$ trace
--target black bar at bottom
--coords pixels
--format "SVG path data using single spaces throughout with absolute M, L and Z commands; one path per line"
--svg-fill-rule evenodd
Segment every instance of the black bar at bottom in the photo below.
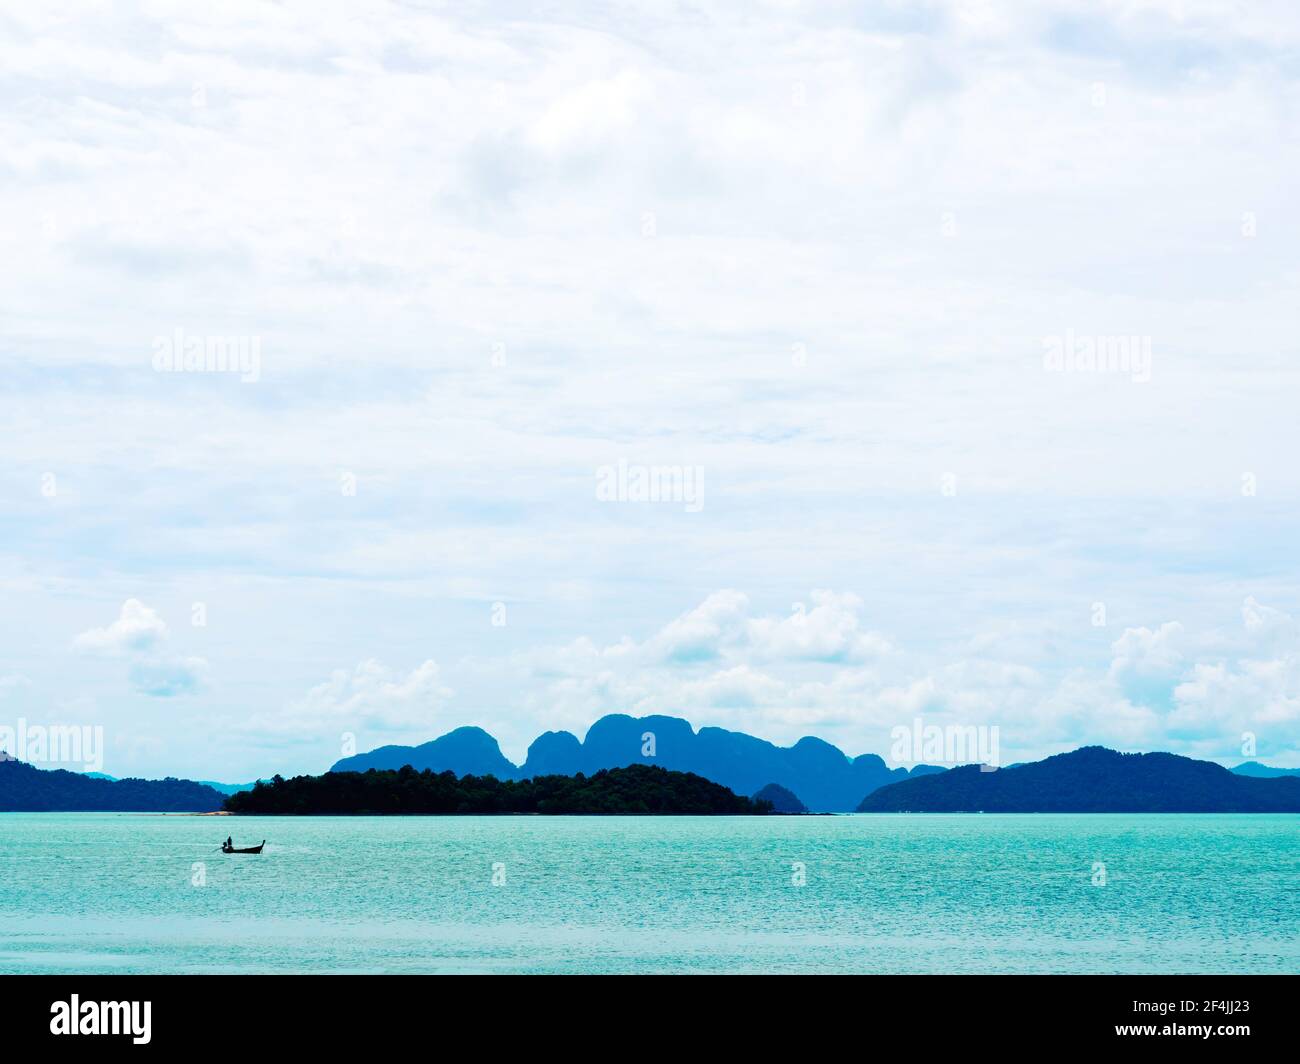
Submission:
M 1160 1044 L 1181 1052 L 1197 1044 L 1219 1050 L 1293 1047 L 1297 976 L 488 976 L 58 976 L 0 976 L 4 1047 L 99 1049 L 113 1042 L 135 1050 L 190 1050 L 203 1045 L 225 1045 L 231 1050 L 341 1050 L 395 1046 L 413 1040 L 433 1050 L 469 1040 L 512 1053 L 521 1041 L 534 1051 L 613 1054 L 622 1046 L 644 1053 L 690 1054 L 702 1047 L 820 1053 L 839 1043 L 838 1055 L 935 1046 L 987 1050 L 1032 1042 L 1038 1049 Z

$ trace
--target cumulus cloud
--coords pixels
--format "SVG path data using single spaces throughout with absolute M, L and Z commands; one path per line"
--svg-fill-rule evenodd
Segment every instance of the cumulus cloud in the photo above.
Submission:
M 1214 733 L 1236 736 L 1250 756 L 1274 756 L 1291 763 L 1300 752 L 1300 639 L 1294 619 L 1283 611 L 1262 604 L 1248 596 L 1242 608 L 1244 645 L 1229 637 L 1227 641 L 1236 651 L 1235 656 L 1193 664 L 1173 690 L 1174 709 L 1167 721 L 1171 734 L 1192 739 Z
M 747 634 L 756 656 L 772 660 L 799 660 L 846 663 L 871 660 L 889 654 L 892 649 L 888 641 L 878 633 L 862 629 L 863 601 L 855 594 L 814 589 L 811 594 L 811 609 L 800 602 L 787 618 L 758 617 L 750 621 Z
M 552 651 L 521 655 L 514 663 L 548 686 L 535 702 L 568 723 L 616 709 L 632 712 L 680 712 L 698 723 L 714 723 L 794 739 L 814 728 L 831 729 L 851 745 L 869 742 L 905 715 L 921 712 L 969 711 L 975 685 L 1015 690 L 1039 679 L 1029 667 L 973 663 L 922 677 L 908 676 L 909 667 L 892 642 L 866 624 L 864 599 L 855 594 L 817 588 L 785 614 L 759 611 L 745 593 L 722 588 L 641 641 L 626 637 L 603 648 L 587 636 Z
M 1242 618 L 1246 636 L 1255 652 L 1266 653 L 1295 647 L 1300 641 L 1300 632 L 1294 619 L 1284 611 L 1261 604 L 1252 596 L 1247 596 L 1242 607 Z
M 735 590 L 721 590 L 711 594 L 699 605 L 670 622 L 648 642 L 647 650 L 668 660 L 682 662 L 713 660 L 740 642 L 744 635 L 749 605 L 748 597 Z
M 167 627 L 155 611 L 133 597 L 123 603 L 118 618 L 106 627 L 94 628 L 80 634 L 74 639 L 74 648 L 85 653 L 117 656 L 144 653 L 154 650 L 167 636 Z
M 644 653 L 669 661 L 687 663 L 733 658 L 761 661 L 793 661 L 857 663 L 887 655 L 893 649 L 883 636 L 862 626 L 863 601 L 855 594 L 813 589 L 810 596 L 811 606 L 797 602 L 787 616 L 756 614 L 747 595 L 730 588 L 711 593 L 699 605 L 670 622 L 644 644 Z
M 328 680 L 311 689 L 294 710 L 307 716 L 336 719 L 354 717 L 370 726 L 405 727 L 415 723 L 427 723 L 432 710 L 452 693 L 441 683 L 439 666 L 432 660 L 427 660 L 403 677 L 373 658 L 358 664 L 352 671 L 336 670 Z
M 242 733 L 272 745 L 313 742 L 322 738 L 337 739 L 344 733 L 408 733 L 417 740 L 427 739 L 453 726 L 439 712 L 454 692 L 442 682 L 440 666 L 430 658 L 404 675 L 375 659 L 365 659 L 351 669 L 339 669 L 279 712 L 258 714 L 241 726 Z
M 74 649 L 86 655 L 127 659 L 129 663 L 128 678 L 133 689 L 147 695 L 164 698 L 195 693 L 201 686 L 209 668 L 206 660 L 196 656 L 176 655 L 168 652 L 165 645 L 169 636 L 167 625 L 156 611 L 136 598 L 124 601 L 116 620 L 104 627 L 87 630 L 73 640 Z
M 1262 748 L 1287 761 L 1294 757 L 1300 706 L 1300 650 L 1289 615 L 1247 598 L 1241 632 L 1211 630 L 1192 637 L 1180 621 L 1128 628 L 1112 642 L 1110 665 L 1094 670 L 997 656 L 994 648 L 1036 645 L 1033 640 L 973 639 L 960 649 L 965 656 L 946 662 L 900 648 L 861 626 L 862 599 L 852 594 L 820 591 L 809 596 L 814 608 L 783 616 L 756 613 L 746 595 L 726 589 L 710 595 L 641 643 L 627 638 L 603 649 L 587 638 L 538 657 L 529 655 L 514 662 L 547 686 L 534 704 L 577 730 L 605 712 L 680 713 L 698 724 L 718 724 L 789 742 L 812 731 L 854 752 L 881 751 L 891 728 L 923 717 L 927 723 L 999 726 L 1004 750 L 1034 757 L 1088 743 L 1104 743 L 1124 749 L 1168 749 L 1232 762 L 1246 732 L 1258 732 Z M 1197 660 L 1214 648 L 1242 648 L 1242 635 L 1257 650 L 1292 639 L 1284 655 L 1264 658 L 1246 651 L 1215 661 Z
M 194 693 L 200 686 L 208 670 L 207 662 L 201 657 L 189 656 L 140 661 L 132 666 L 129 674 L 132 685 L 137 691 L 157 697 L 169 697 Z
M 698 679 L 685 679 L 672 689 L 675 704 L 726 709 L 752 709 L 761 706 L 778 706 L 790 699 L 789 687 L 776 679 L 744 664 L 715 671 Z
M 1167 622 L 1155 630 L 1143 627 L 1125 629 L 1123 635 L 1112 644 L 1113 657 L 1109 671 L 1111 676 L 1129 696 L 1138 701 L 1167 701 L 1173 685 L 1186 667 L 1182 646 L 1185 634 L 1183 626 L 1177 622 Z

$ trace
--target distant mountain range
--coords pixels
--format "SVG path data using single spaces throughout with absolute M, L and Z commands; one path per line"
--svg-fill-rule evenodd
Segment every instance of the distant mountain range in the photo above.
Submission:
M 684 719 L 660 715 L 637 718 L 616 713 L 597 720 L 582 741 L 569 732 L 546 732 L 533 742 L 521 767 L 504 757 L 495 738 L 480 728 L 464 726 L 419 746 L 387 746 L 336 762 L 331 772 L 413 768 L 514 781 L 552 775 L 572 776 L 640 764 L 696 774 L 737 794 L 771 801 L 778 812 L 917 811 L 1182 811 L 1300 811 L 1300 771 L 1247 762 L 1231 769 L 1166 753 L 1123 755 L 1096 746 L 987 773 L 972 765 L 949 771 L 931 766 L 892 770 L 875 754 L 850 758 L 822 739 L 807 737 L 787 748 L 742 733 L 707 727 L 696 731 Z M 117 779 L 103 774 L 38 769 L 0 753 L 0 811 L 217 811 L 226 795 L 248 791 L 252 785 L 165 780 Z
M 862 812 L 1188 812 L 1300 812 L 1300 777 L 1257 778 L 1233 772 L 1216 764 L 1165 753 L 1125 754 L 1094 746 L 1012 768 L 986 772 L 976 765 L 959 767 L 941 775 L 908 780 L 880 788 L 866 796 L 857 809 Z
M 170 778 L 154 781 L 138 779 L 111 780 L 64 770 L 43 771 L 19 760 L 0 758 L 0 811 L 140 811 L 163 812 L 209 812 L 221 809 L 225 796 L 212 788 L 192 781 Z
M 236 784 L 228 784 L 214 781 L 202 780 L 196 782 L 203 786 L 209 787 L 225 795 L 229 795 L 253 789 L 254 783 Z M 101 772 L 89 772 L 84 774 L 89 778 L 117 782 L 118 778 Z
M 502 755 L 497 740 L 481 728 L 464 726 L 419 746 L 386 746 L 337 761 L 330 770 L 336 772 L 411 767 L 512 780 L 545 775 L 592 774 L 600 770 L 636 764 L 656 765 L 672 770 L 694 773 L 745 796 L 774 783 L 793 793 L 812 812 L 842 812 L 854 810 L 865 795 L 887 784 L 945 771 L 931 766 L 890 769 L 880 757 L 871 753 L 852 758 L 821 738 L 805 737 L 790 747 L 781 747 L 752 736 L 715 727 L 701 728 L 698 732 L 684 719 L 659 714 L 638 718 L 616 713 L 596 720 L 582 741 L 568 731 L 545 732 L 530 745 L 523 766 L 517 766 Z
M 1274 778 L 1287 776 L 1300 777 L 1300 768 L 1277 768 L 1254 761 L 1250 761 L 1237 766 L 1231 771 L 1241 775 L 1259 778 Z

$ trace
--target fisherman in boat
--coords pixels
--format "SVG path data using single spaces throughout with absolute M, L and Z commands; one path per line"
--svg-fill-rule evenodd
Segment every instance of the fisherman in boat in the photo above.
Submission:
M 223 844 L 222 848 L 223 852 L 230 852 L 233 848 L 233 841 L 232 837 L 228 837 Z

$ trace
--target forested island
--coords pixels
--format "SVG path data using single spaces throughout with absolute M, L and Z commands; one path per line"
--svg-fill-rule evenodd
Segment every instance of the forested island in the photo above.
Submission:
M 418 771 L 409 766 L 396 770 L 371 770 L 364 772 L 332 772 L 319 776 L 277 777 L 226 798 L 225 810 L 238 814 L 320 815 L 480 815 L 507 814 L 578 815 L 764 815 L 772 812 L 772 803 L 741 796 L 696 774 L 636 764 L 585 775 L 546 775 L 520 780 L 500 780 L 493 776 L 457 776 L 452 772 Z
M 59 811 L 119 811 L 206 812 L 220 810 L 224 796 L 209 786 L 182 779 L 147 780 L 134 778 L 111 780 L 65 770 L 40 770 L 29 764 L 0 754 L 0 811 L 40 812 Z
M 809 811 L 802 801 L 792 792 L 787 788 L 775 783 L 770 783 L 754 794 L 754 800 L 770 802 L 773 808 L 773 812 L 781 814 L 805 814 Z
M 975 764 L 886 786 L 864 797 L 858 812 L 1147 813 L 1300 813 L 1300 779 L 1290 776 L 1259 778 L 1237 774 L 1219 765 L 1167 753 L 1126 754 L 1093 745 L 1024 765 L 986 772 Z

